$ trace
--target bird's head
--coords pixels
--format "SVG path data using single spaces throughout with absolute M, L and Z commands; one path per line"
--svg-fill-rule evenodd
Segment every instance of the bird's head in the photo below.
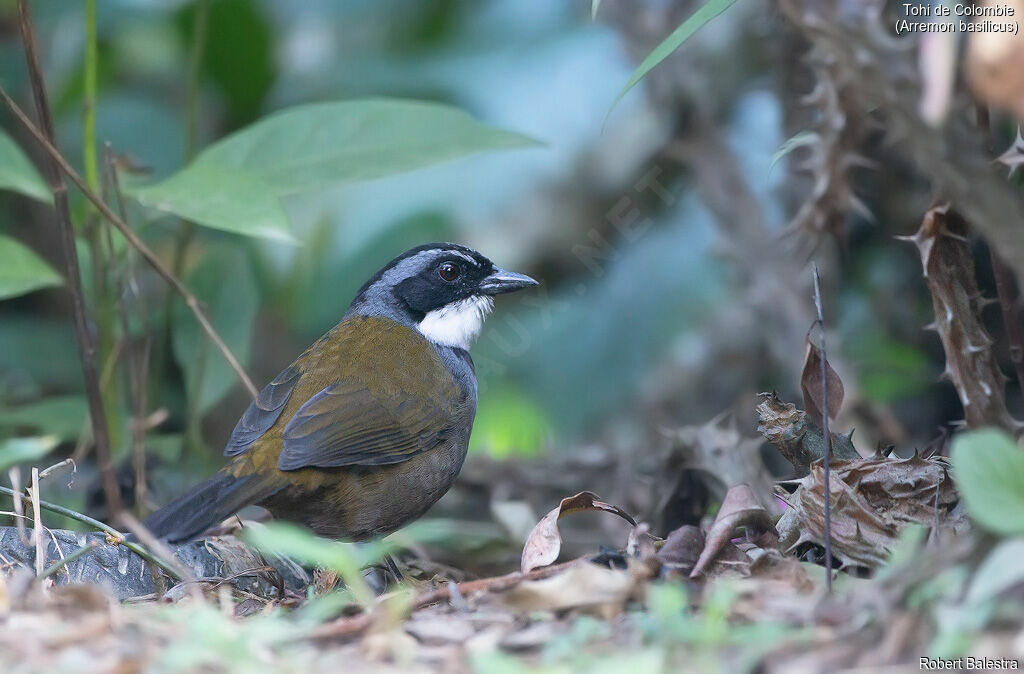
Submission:
M 363 285 L 353 301 L 348 314 L 371 315 L 390 315 L 397 313 L 401 319 L 414 325 L 422 334 L 435 343 L 466 349 L 481 330 L 484 319 L 493 306 L 493 296 L 537 285 L 537 281 L 525 275 L 501 269 L 480 253 L 466 247 L 450 243 L 431 243 L 414 248 L 393 259 Z

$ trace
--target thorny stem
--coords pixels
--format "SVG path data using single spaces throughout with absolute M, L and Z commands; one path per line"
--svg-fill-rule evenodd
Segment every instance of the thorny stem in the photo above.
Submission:
M 20 27 L 34 101 L 39 117 L 41 130 L 18 108 L 19 116 L 29 125 L 40 142 L 54 150 L 46 164 L 60 235 L 61 244 L 66 270 L 68 287 L 71 294 L 74 324 L 80 351 L 84 380 L 98 461 L 103 479 L 103 487 L 108 509 L 113 513 L 120 512 L 122 505 L 111 459 L 108 428 L 97 368 L 96 347 L 89 329 L 79 263 L 72 225 L 67 191 L 54 143 L 53 126 L 27 0 L 18 0 Z M 17 105 L 3 92 L 9 105 Z
M 1007 339 L 1010 358 L 1013 364 L 1022 396 L 1022 404 L 1024 404 L 1024 335 L 1016 306 L 1018 295 L 1012 272 L 991 244 L 988 244 L 990 259 L 1004 327 Z M 978 128 L 983 134 L 987 149 L 991 154 L 994 150 L 990 134 L 990 115 L 987 105 L 977 104 L 976 108 Z
M 198 300 L 187 288 L 177 276 L 170 272 L 156 255 L 120 217 L 94 192 L 89 188 L 82 178 L 50 141 L 30 120 L 4 89 L 0 85 L 0 98 L 8 107 L 54 161 L 56 168 L 64 172 L 96 207 L 104 218 L 117 228 L 130 245 L 134 247 L 159 275 L 167 281 L 176 292 L 180 294 L 206 334 L 217 347 L 252 397 L 257 397 L 258 391 L 236 358 L 207 318 Z M 92 353 L 94 369 L 96 357 Z M 77 258 L 75 260 L 77 270 Z
M 831 435 L 829 429 L 827 371 L 827 355 L 826 348 L 825 327 L 820 289 L 820 278 L 817 265 L 813 264 L 814 299 L 817 315 L 817 322 L 820 328 L 821 374 L 821 400 L 822 426 L 825 443 L 825 451 L 823 457 L 825 498 L 824 502 L 825 556 L 826 578 L 826 590 L 830 595 L 832 588 L 831 512 L 830 469 L 831 443 Z

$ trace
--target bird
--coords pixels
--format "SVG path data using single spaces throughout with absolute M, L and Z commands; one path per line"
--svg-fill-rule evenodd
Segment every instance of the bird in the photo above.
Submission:
M 247 505 L 261 505 L 275 518 L 295 522 L 324 537 L 357 542 L 382 537 L 421 517 L 451 486 L 465 461 L 477 405 L 478 383 L 469 350 L 493 306 L 494 296 L 538 285 L 534 278 L 497 267 L 479 252 L 455 243 L 430 243 L 410 249 L 390 261 L 359 289 L 340 322 L 302 353 L 261 390 L 238 421 L 225 445 L 226 464 L 214 475 L 152 514 L 145 524 L 154 535 L 173 544 L 192 540 Z

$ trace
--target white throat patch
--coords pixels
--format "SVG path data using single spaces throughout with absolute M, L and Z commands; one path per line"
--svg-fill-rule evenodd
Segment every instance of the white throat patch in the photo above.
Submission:
M 475 296 L 454 302 L 426 314 L 417 327 L 420 332 L 432 342 L 468 350 L 472 341 L 478 336 L 486 316 L 493 309 L 493 299 L 489 296 Z

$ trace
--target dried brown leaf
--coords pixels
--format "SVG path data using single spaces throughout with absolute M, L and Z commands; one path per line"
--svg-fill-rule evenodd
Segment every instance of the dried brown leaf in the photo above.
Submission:
M 823 391 L 821 375 L 821 353 L 819 348 L 808 339 L 804 364 L 801 376 L 801 387 L 806 413 L 818 424 L 822 418 L 822 404 Z M 826 359 L 825 364 L 826 370 L 828 417 L 835 420 L 841 407 L 845 393 L 843 384 L 839 376 L 833 369 Z
M 524 581 L 509 591 L 505 597 L 506 604 L 515 610 L 523 612 L 542 611 L 555 611 L 578 608 L 586 609 L 606 617 L 610 617 L 619 613 L 627 600 L 639 589 L 642 578 L 629 570 L 613 569 L 590 563 L 583 563 L 572 567 L 552 577 L 533 581 Z
M 773 545 L 778 536 L 770 515 L 760 503 L 749 486 L 743 484 L 732 487 L 727 494 L 708 534 L 706 544 L 690 574 L 691 579 L 701 575 L 715 557 L 730 541 L 736 528 L 740 526 L 745 526 L 753 530 L 764 545 Z
M 832 553 L 843 565 L 876 568 L 884 564 L 903 527 L 909 523 L 958 529 L 963 521 L 950 513 L 950 507 L 957 502 L 957 495 L 943 462 L 937 459 L 924 459 L 916 455 L 908 459 L 877 457 L 832 463 L 830 481 L 832 509 Z M 788 499 L 789 507 L 778 522 L 781 547 L 789 552 L 806 542 L 822 545 L 824 541 L 824 473 L 821 462 L 815 462 L 809 475 L 799 481 L 799 487 Z
M 671 532 L 655 557 L 668 569 L 686 575 L 690 573 L 696 564 L 705 545 L 705 537 L 698 527 L 691 525 L 684 525 Z
M 636 527 L 636 521 L 627 513 L 619 507 L 598 500 L 598 496 L 592 492 L 584 491 L 562 500 L 560 504 L 541 519 L 530 533 L 523 548 L 521 560 L 521 569 L 524 574 L 536 568 L 549 565 L 557 559 L 561 546 L 561 537 L 558 527 L 558 519 L 574 513 L 590 511 L 604 511 L 617 515 Z

